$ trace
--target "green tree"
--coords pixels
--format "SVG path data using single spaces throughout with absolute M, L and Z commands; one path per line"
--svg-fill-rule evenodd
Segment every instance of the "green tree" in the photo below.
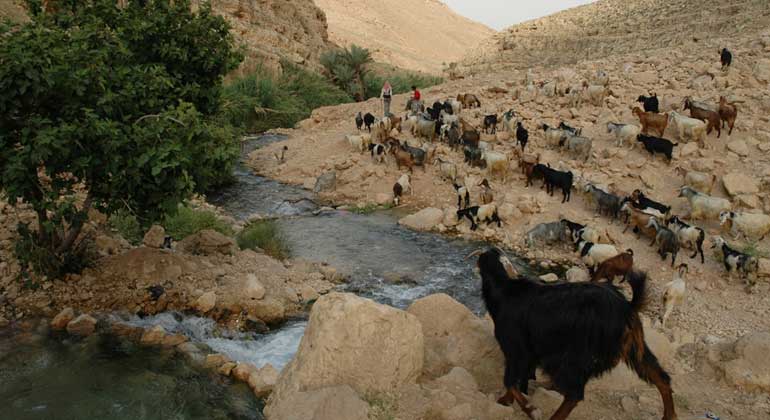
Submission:
M 213 14 L 207 3 L 193 13 L 187 0 L 147 0 L 119 8 L 113 0 L 71 0 L 55 11 L 33 11 L 30 23 L 0 32 L 0 186 L 11 203 L 23 202 L 35 211 L 38 223 L 19 227 L 23 246 L 17 247 L 19 260 L 48 275 L 61 275 L 77 244 L 88 212 L 92 206 L 108 214 L 129 207 L 142 221 L 151 222 L 177 209 L 178 203 L 197 191 L 205 191 L 229 176 L 238 151 L 232 129 L 214 121 L 220 106 L 223 75 L 236 68 L 243 58 L 235 49 L 226 20 Z M 38 255 L 36 261 L 26 258 L 31 253 Z
M 320 62 L 324 68 L 328 77 L 339 87 L 347 92 L 357 100 L 361 101 L 366 99 L 366 88 L 365 81 L 366 77 L 369 73 L 368 67 L 373 61 L 371 54 L 368 49 L 360 47 L 356 45 L 352 45 L 349 49 L 345 48 L 337 50 L 331 50 L 322 54 L 320 58 Z

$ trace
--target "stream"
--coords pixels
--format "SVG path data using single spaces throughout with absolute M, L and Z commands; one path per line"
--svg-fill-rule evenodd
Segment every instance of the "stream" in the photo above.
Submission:
M 261 418 L 261 402 L 256 400 L 245 385 L 235 385 L 228 379 L 193 369 L 174 353 L 142 348 L 113 337 L 100 335 L 79 341 L 53 336 L 47 333 L 6 333 L 0 339 L 0 400 L 5 404 L 3 418 L 24 419 L 90 419 L 94 418 L 133 419 Z M 407 214 L 398 209 L 379 211 L 365 216 L 343 210 L 322 210 L 311 192 L 254 175 L 250 168 L 240 163 L 235 170 L 235 183 L 209 197 L 209 201 L 223 208 L 236 219 L 245 220 L 254 214 L 275 218 L 290 247 L 292 256 L 329 263 L 351 279 L 339 288 L 394 307 L 405 308 L 415 300 L 433 293 L 446 293 L 479 314 L 483 312 L 479 281 L 465 255 L 483 244 L 429 233 L 418 233 L 399 226 L 397 220 Z M 209 319 L 175 313 L 162 313 L 150 317 L 122 316 L 121 321 L 144 327 L 160 324 L 169 332 L 181 333 L 236 361 L 249 362 L 259 367 L 269 363 L 280 370 L 292 359 L 304 332 L 306 320 L 292 320 L 266 335 L 228 331 Z M 244 154 L 266 144 L 283 140 L 281 136 L 265 135 L 248 140 Z M 522 272 L 531 272 L 531 268 L 523 261 L 513 260 Z M 27 337 L 26 342 L 19 345 L 20 337 Z

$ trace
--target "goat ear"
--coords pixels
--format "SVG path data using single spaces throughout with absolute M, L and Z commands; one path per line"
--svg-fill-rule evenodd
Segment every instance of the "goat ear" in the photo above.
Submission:
M 518 271 L 515 268 L 507 256 L 503 255 L 502 254 L 499 258 L 500 263 L 502 264 L 506 272 L 511 279 L 516 279 L 519 275 Z

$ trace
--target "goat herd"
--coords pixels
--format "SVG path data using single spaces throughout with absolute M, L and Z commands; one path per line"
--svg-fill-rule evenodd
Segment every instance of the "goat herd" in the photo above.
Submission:
M 601 375 L 623 361 L 643 379 L 657 387 L 663 399 L 664 420 L 676 419 L 670 379 L 645 343 L 639 312 L 645 300 L 646 275 L 634 269 L 634 251 L 618 252 L 608 235 L 597 228 L 563 219 L 537 225 L 525 235 L 528 246 L 571 242 L 590 272 L 591 282 L 545 284 L 518 274 L 502 250 L 495 247 L 469 255 L 478 257 L 484 301 L 495 325 L 495 335 L 506 359 L 504 382 L 507 392 L 498 402 L 509 405 L 515 402 L 532 418 L 539 418 L 539 412 L 526 395 L 528 383 L 538 367 L 550 376 L 552 386 L 566 398 L 551 419 L 565 419 L 582 398 L 586 382 Z M 501 115 L 484 115 L 480 130 L 460 116 L 463 109 L 482 106 L 475 94 L 461 94 L 454 98 L 434 102 L 427 110 L 421 103 L 408 103 L 403 118 L 390 114 L 379 120 L 371 114 L 356 115 L 356 127 L 369 133 L 346 136 L 351 146 L 362 153 L 369 150 L 375 162 L 384 163 L 387 155 L 392 155 L 399 170 L 434 163 L 441 177 L 452 183 L 457 194 L 457 219 L 468 218 L 474 231 L 481 223 L 502 225 L 488 179 L 480 183 L 479 205 L 471 206 L 470 185 L 458 185 L 458 165 L 436 155 L 436 138 L 445 143 L 455 152 L 461 147 L 465 164 L 486 169 L 488 178 L 498 175 L 505 184 L 510 163 L 508 155 L 491 149 L 480 133 L 495 134 L 499 123 L 515 140 L 513 152 L 529 187 L 538 178 L 551 196 L 556 188 L 562 192 L 562 203 L 570 201 L 572 189 L 584 192 L 599 214 L 625 223 L 624 234 L 630 227 L 637 237 L 647 236 L 664 262 L 670 254 L 673 268 L 680 248 L 687 248 L 704 263 L 705 230 L 671 214 L 671 206 L 656 201 L 638 189 L 626 196 L 575 175 L 570 170 L 558 170 L 525 151 L 531 136 L 512 108 Z M 731 135 L 737 115 L 737 107 L 722 97 L 716 106 L 686 97 L 683 106 L 690 118 L 673 111 L 661 114 L 658 97 L 654 94 L 636 99 L 642 106 L 631 110 L 641 125 L 608 123 L 606 131 L 614 136 L 617 146 L 641 144 L 650 155 L 663 154 L 670 165 L 675 143 L 662 137 L 670 123 L 681 141 L 689 139 L 705 147 L 706 136 L 716 130 L 718 138 L 725 123 Z M 734 212 L 731 201 L 709 195 L 717 176 L 675 168 L 685 178 L 678 195 L 690 202 L 690 220 L 717 220 L 735 236 L 741 235 L 750 240 L 762 239 L 770 230 L 770 215 Z M 547 147 L 563 147 L 573 159 L 587 161 L 591 158 L 592 140 L 582 135 L 582 130 L 561 122 L 557 128 L 540 123 Z M 712 247 L 721 250 L 726 272 L 740 272 L 746 280 L 758 271 L 758 259 L 728 245 L 719 235 L 712 240 Z M 665 289 L 663 324 L 684 296 L 687 264 L 680 264 Z M 404 172 L 392 187 L 396 206 L 405 194 L 412 193 L 410 174 Z M 600 71 L 596 79 L 604 79 L 601 85 L 582 85 L 590 101 L 607 90 L 608 76 Z M 633 295 L 629 302 L 612 282 L 618 276 L 630 284 Z M 392 138 L 392 130 L 409 130 L 416 140 Z M 729 67 L 733 57 L 725 48 L 721 55 L 722 67 Z M 579 86 L 570 92 L 574 98 Z

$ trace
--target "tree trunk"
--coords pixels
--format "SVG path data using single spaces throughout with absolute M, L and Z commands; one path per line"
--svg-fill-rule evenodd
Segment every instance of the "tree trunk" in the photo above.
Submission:
M 87 213 L 91 206 L 92 202 L 92 196 L 90 190 L 84 202 L 82 211 L 86 213 L 86 217 L 76 220 L 71 227 L 65 238 L 57 248 L 55 254 L 59 255 L 70 249 L 80 234 L 85 220 L 87 220 Z

